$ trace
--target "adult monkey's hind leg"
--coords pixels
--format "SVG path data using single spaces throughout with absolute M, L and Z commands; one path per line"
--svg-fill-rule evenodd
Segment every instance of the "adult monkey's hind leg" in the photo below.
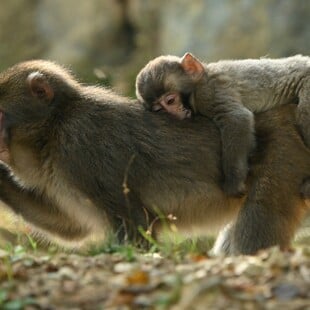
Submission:
M 264 119 L 257 116 L 257 142 L 258 148 L 252 159 L 250 176 L 248 182 L 248 195 L 234 223 L 220 234 L 215 246 L 216 253 L 235 254 L 255 254 L 258 250 L 277 245 L 284 250 L 290 247 L 290 243 L 307 209 L 306 201 L 299 192 L 308 188 L 308 182 L 302 183 L 310 174 L 310 151 L 304 144 L 295 127 L 294 108 L 290 106 L 281 108 L 280 118 L 272 111 L 264 113 Z

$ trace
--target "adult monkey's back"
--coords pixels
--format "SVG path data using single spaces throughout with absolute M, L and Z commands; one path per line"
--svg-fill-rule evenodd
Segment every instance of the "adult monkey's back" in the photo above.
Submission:
M 301 199 L 300 188 L 304 179 L 310 175 L 310 154 L 300 139 L 294 124 L 294 107 L 286 107 L 257 116 L 258 151 L 254 155 L 249 181 L 249 193 L 242 208 L 243 201 L 226 197 L 219 188 L 221 176 L 219 135 L 213 124 L 204 117 L 182 122 L 144 111 L 137 105 L 104 89 L 82 86 L 67 72 L 57 65 L 43 61 L 21 63 L 3 73 L 0 78 L 1 159 L 7 163 L 20 181 L 20 186 L 3 167 L 1 171 L 0 198 L 41 232 L 53 239 L 81 243 L 95 235 L 103 238 L 110 229 L 121 239 L 139 240 L 138 225 L 147 229 L 159 212 L 167 216 L 171 214 L 177 217 L 176 224 L 180 230 L 204 232 L 216 225 L 223 225 L 235 220 L 228 234 L 223 233 L 224 238 L 217 243 L 217 247 L 229 253 L 253 253 L 262 248 L 277 244 L 284 248 L 288 246 L 306 207 L 305 201 Z

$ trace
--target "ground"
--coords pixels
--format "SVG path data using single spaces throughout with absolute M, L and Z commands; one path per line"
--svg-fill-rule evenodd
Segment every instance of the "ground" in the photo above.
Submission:
M 113 253 L 103 253 L 95 255 L 81 255 L 66 253 L 51 254 L 34 248 L 26 250 L 19 245 L 5 250 L 0 250 L 0 309 L 176 309 L 305 309 L 310 309 L 310 246 L 299 246 L 291 252 L 284 253 L 275 248 L 264 251 L 255 256 L 222 257 L 212 258 L 202 254 L 169 255 L 156 253 L 140 253 L 130 247 L 121 247 Z

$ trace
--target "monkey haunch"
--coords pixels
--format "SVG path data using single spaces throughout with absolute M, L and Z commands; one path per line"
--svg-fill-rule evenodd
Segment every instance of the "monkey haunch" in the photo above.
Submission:
M 245 181 L 248 171 L 248 158 L 255 145 L 253 112 L 262 112 L 277 106 L 290 103 L 298 103 L 297 118 L 306 143 L 310 148 L 310 57 L 298 55 L 293 57 L 278 59 L 252 59 L 228 61 L 221 61 L 214 63 L 204 64 L 189 53 L 182 58 L 174 56 L 161 56 L 149 62 L 138 74 L 136 84 L 137 96 L 146 106 L 149 110 L 156 111 L 164 110 L 180 119 L 189 118 L 193 113 L 199 113 L 212 119 L 220 130 L 222 143 L 222 165 L 224 177 L 223 188 L 229 195 L 238 196 L 245 192 Z
M 15 177 L 3 166 L 0 172 L 0 198 L 17 213 L 21 215 L 39 231 L 53 239 L 81 243 L 97 235 L 104 237 L 109 230 L 121 239 L 137 240 L 137 226 L 147 229 L 156 216 L 155 208 L 165 215 L 173 214 L 177 219 L 176 224 L 180 230 L 205 232 L 209 229 L 231 223 L 228 234 L 223 233 L 217 244 L 217 249 L 230 253 L 253 253 L 260 249 L 277 244 L 284 248 L 288 246 L 306 207 L 305 201 L 300 194 L 301 183 L 310 174 L 310 155 L 295 128 L 294 107 L 288 106 L 262 114 L 256 118 L 258 147 L 252 159 L 248 196 L 242 200 L 227 197 L 220 189 L 220 142 L 218 129 L 207 118 L 197 117 L 194 122 L 174 120 L 145 111 L 137 104 L 101 88 L 80 85 L 65 69 L 44 60 L 20 63 L 0 75 L 0 158 L 7 163 Z

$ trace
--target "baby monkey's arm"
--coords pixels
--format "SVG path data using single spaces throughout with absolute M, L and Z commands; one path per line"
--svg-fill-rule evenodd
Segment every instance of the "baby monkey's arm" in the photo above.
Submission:
M 250 153 L 254 148 L 255 144 L 254 123 L 254 117 L 253 113 L 243 106 L 235 90 L 228 88 L 215 87 L 214 101 L 212 105 L 204 105 L 205 108 L 199 108 L 203 115 L 211 117 L 216 124 L 220 131 L 222 144 L 222 165 L 224 178 L 223 189 L 228 195 L 239 196 L 245 193 L 245 182 L 248 172 L 248 158 Z

